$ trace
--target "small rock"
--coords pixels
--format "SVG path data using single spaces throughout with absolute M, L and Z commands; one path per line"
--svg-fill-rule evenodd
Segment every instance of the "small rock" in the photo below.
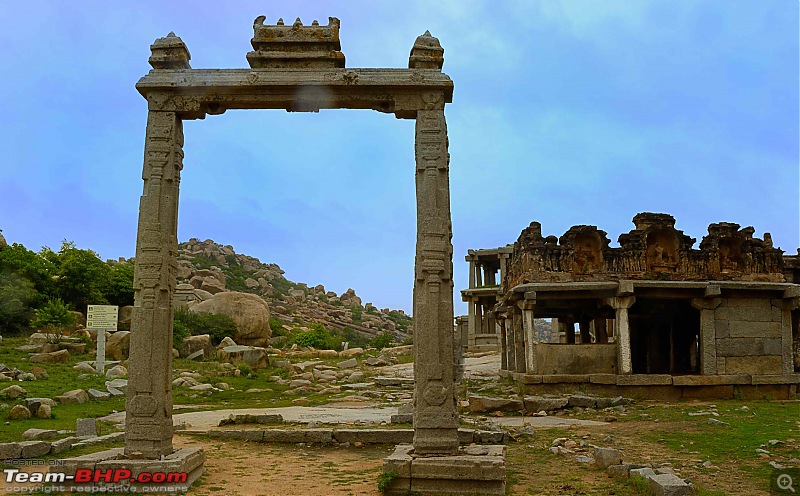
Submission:
M 358 365 L 357 359 L 353 358 L 349 359 L 338 363 L 337 366 L 339 369 L 343 369 L 352 368 Z M 346 350 L 349 351 L 351 350 Z
M 31 418 L 31 413 L 29 409 L 22 405 L 15 405 L 9 412 L 7 416 L 7 420 L 15 420 L 26 419 Z
M 106 377 L 110 379 L 115 379 L 125 377 L 128 375 L 127 369 L 121 365 L 116 365 L 109 369 L 106 373 Z
M 44 419 L 51 418 L 52 415 L 51 406 L 46 404 L 40 404 L 36 412 L 36 417 Z
M 20 386 L 16 385 L 13 385 L 1 390 L 0 391 L 0 398 L 15 399 L 26 396 L 28 394 L 26 390 Z
M 714 418 L 709 418 L 708 420 L 708 424 L 713 425 L 730 425 L 726 422 L 724 422 Z

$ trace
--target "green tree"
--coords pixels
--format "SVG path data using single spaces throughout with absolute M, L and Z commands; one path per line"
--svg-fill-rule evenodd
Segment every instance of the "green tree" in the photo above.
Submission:
M 102 292 L 109 304 L 121 306 L 134 305 L 134 290 L 133 286 L 134 276 L 134 265 L 130 263 L 115 263 L 109 266 L 108 278 Z
M 12 273 L 0 274 L 0 333 L 12 335 L 17 334 L 28 328 L 34 313 L 31 305 L 38 295 L 31 282 Z
M 107 304 L 108 300 L 104 292 L 108 285 L 111 268 L 92 250 L 76 248 L 74 244 L 65 240 L 55 259 L 57 280 L 56 285 L 58 295 L 64 302 L 84 312 L 88 304 Z
M 26 249 L 23 245 L 15 243 L 0 250 L 0 275 L 13 276 L 31 283 L 31 287 L 35 292 L 30 303 L 36 305 L 44 302 L 45 298 L 55 297 L 55 285 L 53 279 L 55 272 L 55 264 L 45 256 Z
M 41 307 L 35 311 L 36 317 L 32 324 L 35 328 L 44 330 L 48 333 L 56 334 L 57 340 L 63 335 L 65 327 L 72 326 L 75 322 L 75 317 L 65 303 L 58 299 L 50 300 Z
M 387 347 L 391 345 L 393 338 L 391 334 L 387 331 L 384 331 L 371 340 L 370 345 L 375 348 L 380 350 Z

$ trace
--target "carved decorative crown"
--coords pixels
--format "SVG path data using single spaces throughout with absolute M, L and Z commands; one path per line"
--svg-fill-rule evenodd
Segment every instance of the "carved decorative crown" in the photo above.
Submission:
M 315 19 L 310 26 L 304 26 L 299 18 L 291 25 L 285 25 L 283 19 L 279 19 L 275 25 L 265 25 L 266 16 L 260 16 L 254 20 L 254 36 L 251 41 L 254 50 L 246 55 L 251 68 L 343 68 L 345 64 L 345 57 L 341 50 L 339 35 L 340 20 L 330 16 L 327 26 L 322 26 Z

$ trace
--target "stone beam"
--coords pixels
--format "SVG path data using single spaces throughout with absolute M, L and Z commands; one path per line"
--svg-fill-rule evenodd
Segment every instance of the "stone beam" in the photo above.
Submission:
M 401 69 L 356 69 L 332 68 L 316 70 L 276 69 L 165 69 L 153 70 L 137 82 L 136 88 L 148 101 L 149 109 L 155 111 L 171 111 L 181 114 L 182 118 L 202 118 L 207 114 L 220 114 L 230 109 L 281 109 L 289 111 L 315 111 L 340 108 L 369 109 L 395 114 L 400 118 L 416 118 L 417 110 L 429 107 L 431 95 L 438 95 L 442 104 L 452 102 L 453 81 L 439 70 L 423 68 Z

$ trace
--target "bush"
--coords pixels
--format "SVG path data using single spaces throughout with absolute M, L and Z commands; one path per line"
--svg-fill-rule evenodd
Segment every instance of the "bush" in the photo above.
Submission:
M 37 295 L 34 285 L 27 280 L 11 274 L 0 274 L 0 328 L 4 334 L 15 335 L 29 328 L 31 320 L 34 316 L 34 312 L 31 306 Z
M 393 341 L 393 337 L 387 330 L 378 335 L 370 341 L 370 345 L 375 348 L 380 350 L 387 347 L 391 345 Z
M 180 307 L 175 310 L 174 318 L 173 341 L 182 343 L 183 339 L 191 335 L 209 334 L 212 344 L 216 346 L 226 337 L 235 337 L 237 329 L 236 325 L 232 318 L 226 315 L 209 313 L 210 314 L 200 314 L 189 311 L 186 307 Z
M 301 333 L 295 337 L 294 342 L 299 346 L 308 347 L 312 347 L 316 349 L 338 349 L 341 345 L 341 337 L 335 333 L 330 332 L 320 323 L 314 323 L 310 330 Z
M 269 325 L 272 332 L 272 337 L 281 336 L 285 336 L 285 331 L 282 322 L 278 319 L 272 316 L 269 320 Z

